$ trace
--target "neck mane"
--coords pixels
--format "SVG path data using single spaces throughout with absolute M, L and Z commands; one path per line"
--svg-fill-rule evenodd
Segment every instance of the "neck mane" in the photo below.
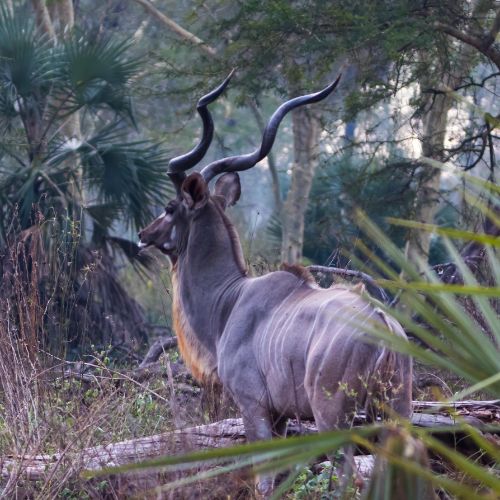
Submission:
M 209 349 L 205 348 L 199 340 L 199 336 L 194 331 L 184 310 L 181 298 L 181 292 L 178 278 L 177 265 L 174 265 L 171 274 L 173 293 L 172 312 L 173 328 L 178 341 L 178 346 L 180 354 L 187 368 L 195 380 L 204 385 L 218 382 L 217 371 L 217 363 L 215 357 Z
M 234 261 L 237 266 L 242 274 L 242 276 L 247 276 L 248 272 L 245 261 L 240 241 L 239 236 L 233 224 L 219 204 L 218 202 L 214 202 L 214 206 L 218 213 L 227 231 L 231 248 L 233 252 Z

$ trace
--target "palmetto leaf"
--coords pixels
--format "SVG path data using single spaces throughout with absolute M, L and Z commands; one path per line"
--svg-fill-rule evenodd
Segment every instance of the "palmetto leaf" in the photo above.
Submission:
M 123 122 L 114 122 L 98 130 L 93 137 L 86 140 L 55 138 L 49 146 L 49 151 L 44 161 L 50 170 L 62 168 L 66 170 L 81 166 L 83 179 L 87 193 L 89 213 L 103 229 L 109 230 L 114 222 L 119 219 L 129 225 L 133 224 L 138 228 L 148 223 L 152 217 L 152 208 L 163 204 L 172 191 L 166 172 L 168 161 L 167 153 L 161 145 L 150 141 L 128 141 L 128 131 Z
M 54 67 L 55 56 L 56 52 L 47 37 L 37 32 L 31 20 L 27 17 L 13 16 L 9 13 L 3 4 L 0 8 L 0 133 L 4 133 L 12 126 L 14 117 L 21 115 L 25 121 L 28 116 L 32 120 L 39 120 L 43 113 L 45 101 L 55 78 Z
M 60 90 L 63 95 L 68 96 L 63 109 L 68 113 L 85 106 L 91 109 L 108 108 L 121 115 L 126 115 L 132 119 L 132 110 L 129 95 L 129 82 L 139 68 L 139 60 L 128 58 L 126 54 L 131 45 L 131 41 L 119 41 L 109 38 L 96 37 L 92 38 L 77 33 L 63 43 L 57 67 L 58 71 L 64 84 Z
M 52 61 L 54 53 L 47 38 L 36 31 L 33 23 L 26 17 L 12 16 L 3 5 L 0 9 L 0 83 L 3 89 L 7 91 L 6 95 L 13 100 L 20 98 L 26 99 L 41 87 L 46 88 L 50 79 L 53 75 Z
M 106 239 L 111 245 L 119 249 L 122 254 L 128 259 L 139 273 L 144 272 L 144 268 L 152 268 L 156 262 L 156 260 L 154 256 L 147 252 L 140 252 L 140 249 L 137 243 L 126 239 L 114 236 L 110 236 Z
M 115 223 L 120 217 L 122 210 L 120 205 L 111 203 L 95 203 L 86 205 L 85 210 L 87 214 L 91 217 L 95 225 L 99 226 L 101 230 L 105 233 L 110 231 Z
M 134 223 L 136 227 L 142 227 L 152 218 L 151 207 L 163 204 L 171 188 L 166 174 L 167 160 L 166 152 L 157 145 L 147 141 L 123 142 L 108 142 L 109 137 L 117 138 L 110 129 L 104 131 L 103 135 L 98 135 L 81 146 L 78 151 L 80 155 L 84 179 L 88 190 L 105 203 L 121 206 L 122 216 L 127 223 Z
M 406 330 L 411 332 L 426 344 L 433 347 L 433 351 L 429 351 L 417 345 L 402 343 L 376 327 L 372 328 L 372 334 L 389 342 L 393 349 L 408 353 L 428 364 L 438 365 L 465 378 L 472 384 L 478 383 L 495 375 L 500 371 L 500 357 L 495 339 L 499 337 L 498 322 L 493 319 L 493 313 L 486 297 L 498 297 L 498 287 L 485 287 L 478 284 L 462 262 L 458 253 L 449 242 L 447 247 L 464 273 L 464 285 L 452 285 L 441 283 L 437 275 L 429 268 L 425 273 L 424 280 L 407 261 L 405 257 L 365 215 L 359 214 L 359 223 L 369 237 L 379 245 L 390 258 L 405 270 L 410 279 L 403 280 L 397 276 L 391 276 L 392 280 L 379 280 L 380 284 L 404 290 L 400 299 L 406 306 L 407 310 L 418 314 L 432 329 L 423 328 L 414 317 L 396 310 L 388 311 L 402 323 Z M 484 332 L 474 318 L 465 311 L 463 305 L 455 295 L 470 295 L 482 311 L 490 325 L 491 338 Z M 484 388 L 498 397 L 500 385 L 493 380 L 492 385 Z M 492 252 L 492 258 L 488 263 L 489 267 L 496 270 L 500 265 L 497 258 Z M 441 332 L 439 336 L 432 332 Z
M 396 218 L 389 217 L 385 219 L 391 224 L 414 229 L 418 229 L 445 236 L 452 238 L 457 238 L 469 241 L 476 241 L 482 243 L 500 247 L 500 239 L 497 237 L 492 235 L 480 234 L 470 231 L 468 231 L 452 228 L 441 227 L 434 224 L 426 224 L 415 221 L 404 220 Z

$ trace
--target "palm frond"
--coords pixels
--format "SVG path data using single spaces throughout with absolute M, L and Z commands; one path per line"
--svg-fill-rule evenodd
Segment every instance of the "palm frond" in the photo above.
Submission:
M 140 61 L 126 56 L 131 45 L 131 41 L 118 41 L 112 38 L 98 37 L 91 38 L 78 32 L 66 40 L 63 44 L 57 67 L 59 73 L 64 84 L 59 91 L 68 98 L 63 108 L 67 114 L 84 107 L 94 110 L 105 108 L 110 109 L 120 115 L 129 117 L 133 122 L 132 108 L 129 96 L 130 92 L 130 80 L 137 72 L 140 66 Z
M 137 243 L 124 238 L 120 238 L 115 236 L 109 236 L 107 240 L 110 244 L 119 249 L 121 252 L 135 267 L 138 272 L 145 271 L 136 265 L 142 266 L 142 268 L 151 269 L 156 262 L 156 259 L 152 255 L 145 252 L 140 252 L 140 249 Z
M 90 216 L 93 221 L 104 233 L 108 233 L 119 218 L 121 214 L 121 208 L 119 204 L 105 203 L 94 203 L 85 205 L 85 212 Z
M 436 365 L 455 373 L 472 384 L 476 384 L 497 374 L 500 370 L 500 358 L 498 350 L 498 340 L 499 330 L 498 321 L 493 321 L 493 312 L 487 298 L 500 296 L 499 289 L 478 284 L 462 261 L 459 254 L 451 243 L 447 240 L 447 248 L 464 274 L 464 285 L 451 285 L 442 283 L 432 269 L 427 268 L 423 277 L 410 264 L 403 253 L 363 214 L 359 214 L 358 222 L 370 239 L 380 247 L 388 257 L 403 269 L 409 278 L 404 279 L 392 272 L 391 280 L 381 279 L 377 282 L 382 286 L 403 290 L 400 299 L 406 312 L 386 308 L 388 312 L 397 318 L 406 330 L 422 341 L 424 345 L 432 347 L 431 351 L 418 345 L 398 341 L 392 338 L 390 334 L 374 326 L 371 330 L 372 334 L 390 343 L 392 349 L 407 353 L 427 364 Z M 486 315 L 487 323 L 492 328 L 486 333 L 475 318 L 464 309 L 464 305 L 458 297 L 470 295 Z M 500 396 L 500 384 L 495 383 L 484 389 Z M 500 265 L 497 257 L 493 257 L 487 265 L 496 270 Z M 488 241 L 488 237 L 480 235 L 479 240 Z M 372 257 L 363 246 L 367 256 Z M 389 271 L 384 265 L 383 272 Z
M 27 99 L 35 93 L 38 89 L 47 87 L 47 82 L 54 73 L 52 65 L 54 52 L 47 37 L 37 31 L 32 21 L 26 17 L 11 15 L 5 7 L 0 10 L 0 84 L 4 90 L 8 91 L 7 95 L 13 101 L 19 98 Z
M 0 133 L 4 134 L 10 130 L 16 122 L 15 117 L 22 117 L 18 124 L 26 127 L 28 123 L 40 123 L 42 118 L 47 97 L 56 77 L 55 69 L 55 60 L 57 52 L 48 37 L 42 33 L 38 32 L 33 22 L 27 16 L 11 15 L 3 5 L 0 11 Z
M 167 165 L 167 155 L 164 149 L 159 145 L 149 141 L 121 142 L 108 142 L 109 137 L 118 138 L 111 129 L 107 129 L 102 136 L 98 135 L 81 146 L 79 150 L 85 183 L 89 192 L 95 192 L 98 197 L 106 203 L 118 205 L 122 208 L 122 215 L 127 225 L 132 223 L 138 228 L 146 224 L 152 217 L 151 208 L 162 204 L 171 191 L 170 183 L 165 173 Z

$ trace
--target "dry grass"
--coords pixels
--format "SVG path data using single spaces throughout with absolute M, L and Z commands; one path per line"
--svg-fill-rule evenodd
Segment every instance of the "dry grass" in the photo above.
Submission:
M 68 367 L 78 373 L 78 363 L 69 364 L 63 359 L 48 352 L 45 342 L 49 329 L 47 312 L 54 297 L 41 298 L 39 291 L 41 278 L 48 271 L 42 269 L 39 235 L 34 231 L 8 247 L 10 252 L 1 256 L 0 277 L 2 284 L 0 298 L 0 471 L 5 458 L 15 459 L 9 475 L 0 476 L 0 498 L 123 498 L 150 489 L 170 478 L 158 473 L 101 480 L 83 480 L 79 475 L 84 466 L 78 459 L 82 449 L 167 432 L 174 428 L 199 424 L 234 414 L 215 388 L 195 393 L 186 393 L 178 390 L 176 381 L 163 377 L 140 383 L 123 376 L 119 377 L 107 350 L 102 349 L 85 358 L 86 363 L 93 365 L 93 380 L 83 379 L 69 374 Z M 25 457 L 57 454 L 57 458 L 45 475 L 35 481 L 26 478 L 28 463 Z M 207 498 L 210 490 L 215 496 L 227 496 L 212 482 L 191 486 L 189 492 L 176 491 L 175 498 Z M 238 492 L 242 484 L 238 481 L 230 487 L 233 492 Z M 63 344 L 56 352 L 66 352 Z
M 187 394 L 176 389 L 176 382 L 164 378 L 142 383 L 117 378 L 115 371 L 96 356 L 93 365 L 102 367 L 93 371 L 96 375 L 94 383 L 66 376 L 63 371 L 64 364 L 40 351 L 33 354 L 7 317 L 0 319 L 0 469 L 3 456 L 17 457 L 16 465 L 9 477 L 0 478 L 0 498 L 122 498 L 149 490 L 168 480 L 176 479 L 180 475 L 149 473 L 138 476 L 86 481 L 78 477 L 85 465 L 79 463 L 79 453 L 86 448 L 166 432 L 172 429 L 202 423 L 228 414 L 227 403 L 221 403 L 220 394 L 208 391 L 201 395 Z M 175 492 L 175 498 L 224 498 L 223 490 L 235 493 L 241 489 L 247 491 L 246 482 L 235 478 L 233 485 L 229 479 L 221 484 L 201 483 Z M 57 453 L 57 459 L 43 479 L 32 481 L 25 479 L 26 468 L 29 464 L 23 457 Z M 167 498 L 169 493 L 159 496 Z

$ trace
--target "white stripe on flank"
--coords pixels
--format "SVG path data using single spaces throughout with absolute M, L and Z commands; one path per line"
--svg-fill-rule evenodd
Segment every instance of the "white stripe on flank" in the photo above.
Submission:
M 344 317 L 340 328 L 335 331 L 332 335 L 330 340 L 327 346 L 323 351 L 323 358 L 320 364 L 318 371 L 316 375 L 316 379 L 318 378 L 319 374 L 323 372 L 326 363 L 331 361 L 332 357 L 330 354 L 330 352 L 333 347 L 334 342 L 338 339 L 340 333 L 344 331 L 347 327 L 351 327 L 350 331 L 344 340 L 346 342 L 359 330 L 358 325 L 361 326 L 366 322 L 364 320 L 360 323 L 356 323 L 356 326 L 353 326 L 354 320 L 363 313 L 366 309 L 372 307 L 367 302 L 364 307 L 360 309 L 350 318 Z M 357 296 L 352 299 L 358 301 L 360 296 Z M 343 309 L 346 310 L 348 306 L 347 304 Z M 316 385 L 316 381 L 314 385 Z

